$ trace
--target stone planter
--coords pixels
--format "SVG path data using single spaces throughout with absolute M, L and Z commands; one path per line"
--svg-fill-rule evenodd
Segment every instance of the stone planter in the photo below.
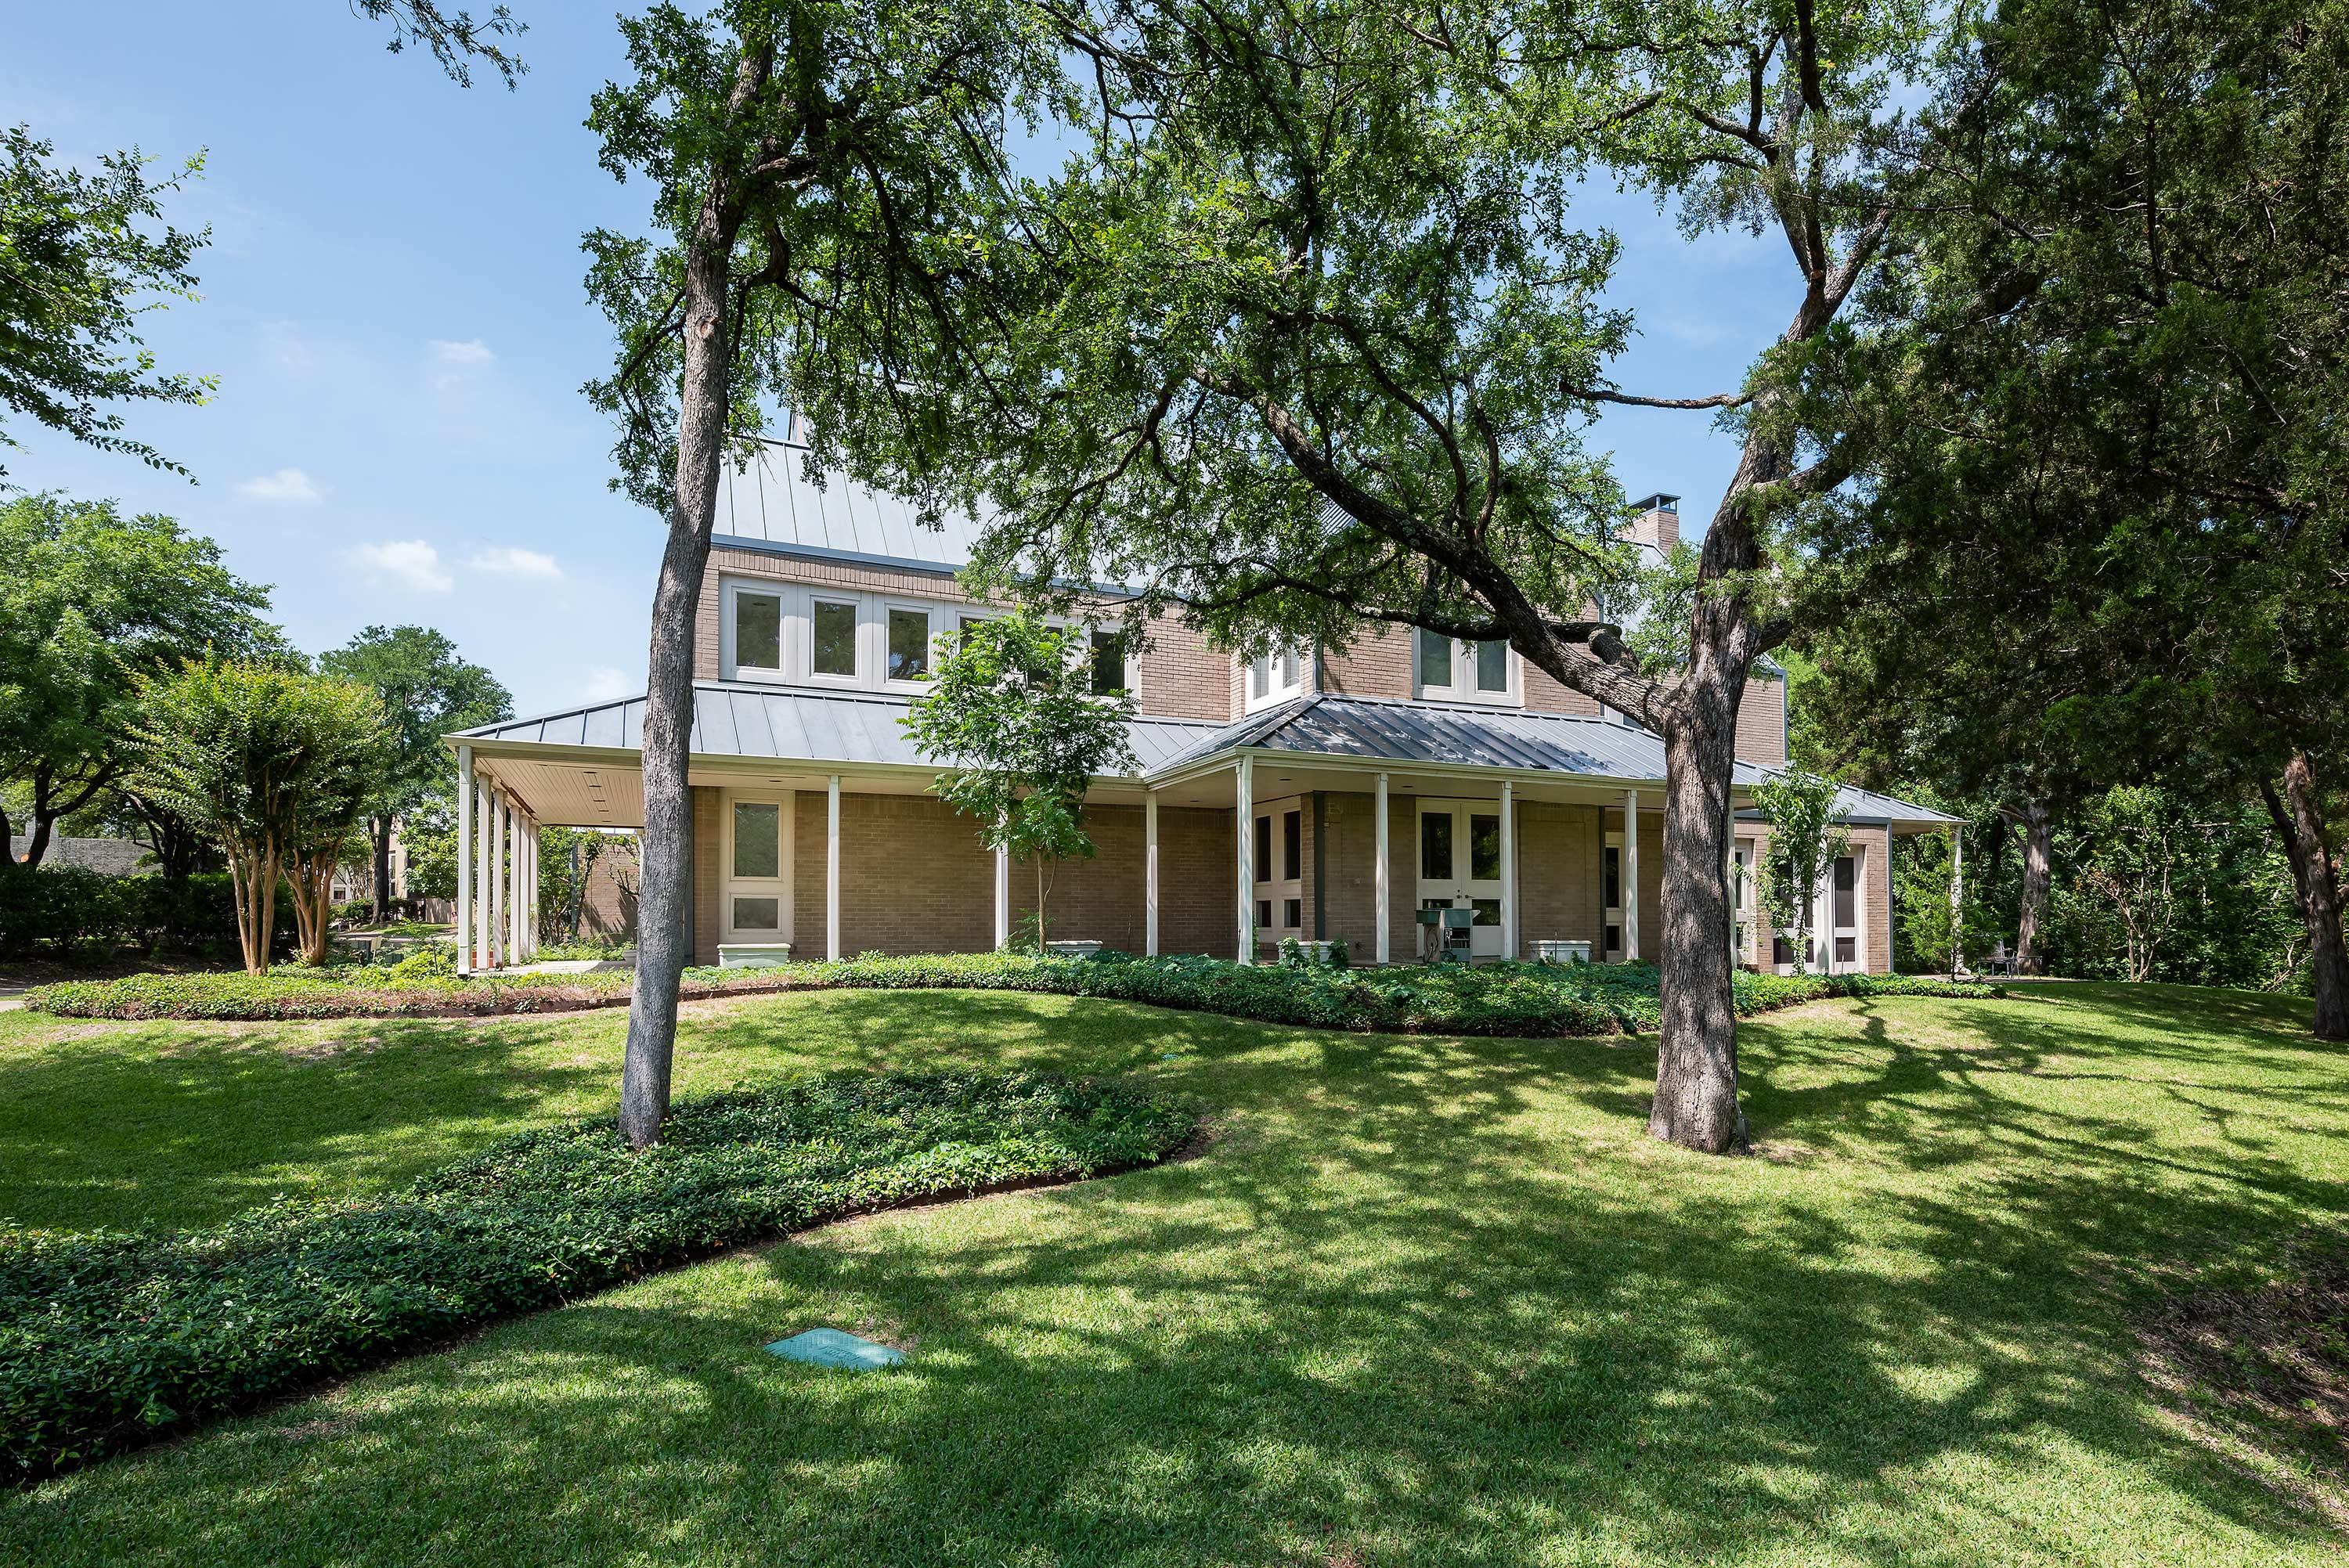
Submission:
M 1589 965 L 1592 961 L 1592 944 L 1586 940 L 1561 940 L 1543 939 L 1532 943 L 1535 962 L 1561 965 Z
M 789 943 L 764 943 L 761 944 L 721 944 L 719 948 L 720 968 L 755 968 L 779 966 L 789 962 L 792 949 Z
M 1098 940 L 1054 940 L 1046 942 L 1047 955 L 1062 958 L 1091 958 L 1103 950 L 1104 944 Z

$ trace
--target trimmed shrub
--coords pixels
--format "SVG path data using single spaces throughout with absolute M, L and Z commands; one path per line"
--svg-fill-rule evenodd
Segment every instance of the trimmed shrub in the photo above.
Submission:
M 536 1310 L 725 1249 L 858 1211 L 1031 1181 L 1080 1178 L 1161 1160 L 1191 1138 L 1196 1119 L 1183 1108 L 1126 1088 L 1017 1073 L 842 1077 L 724 1096 L 676 1106 L 656 1147 L 632 1155 L 609 1121 L 582 1122 L 512 1138 L 388 1198 L 346 1202 L 277 1202 L 213 1228 L 156 1235 L 0 1230 L 0 1474 L 20 1480 L 63 1469 L 392 1357 L 495 1318 Z
M 236 951 L 233 890 L 225 873 L 199 874 L 178 881 L 149 876 L 118 877 L 73 867 L 47 865 L 31 870 L 0 868 L 0 956 L 67 956 L 135 946 L 162 954 L 233 957 Z M 281 902 L 274 940 L 276 950 L 290 953 L 293 940 L 291 906 Z
M 863 957 L 761 969 L 688 969 L 680 990 L 686 996 L 855 987 L 1018 990 L 1112 998 L 1274 1023 L 1368 1032 L 1516 1037 L 1594 1036 L 1650 1031 L 1659 1024 L 1658 977 L 1654 965 L 1459 965 L 1365 970 L 1319 965 L 1242 965 L 1200 956 L 1141 957 L 1105 954 L 1080 960 L 991 952 L 980 954 Z M 282 1018 L 356 1016 L 472 1015 L 567 1009 L 624 1003 L 634 982 L 632 974 L 457 977 L 406 971 L 409 960 L 391 970 L 273 970 L 266 975 L 141 975 L 111 982 L 68 982 L 27 993 L 27 1006 L 61 1015 L 104 1017 Z M 1738 973 L 1733 979 L 1738 1012 L 1748 1015 L 1824 996 L 1887 995 L 1999 995 L 1995 987 L 1921 977 L 1861 975 L 1777 976 Z

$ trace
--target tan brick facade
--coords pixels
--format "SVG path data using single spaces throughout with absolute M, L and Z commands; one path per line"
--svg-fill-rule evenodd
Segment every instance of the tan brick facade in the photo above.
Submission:
M 1889 832 L 1881 826 L 1852 828 L 1848 841 L 1863 857 L 1858 888 L 1860 929 L 1863 934 L 1861 968 L 1869 973 L 1889 973 L 1892 968 L 1892 913 Z M 1757 891 L 1752 896 L 1753 919 L 1756 931 L 1753 951 L 1760 969 L 1772 969 L 1772 940 L 1774 933 Z M 1733 827 L 1736 841 L 1754 843 L 1757 866 L 1767 851 L 1769 830 L 1765 823 L 1740 821 Z
M 1757 672 L 1750 677 L 1742 697 L 1738 715 L 1735 755 L 1740 760 L 1765 764 L 1783 764 L 1787 758 L 1786 682 L 1767 677 Z

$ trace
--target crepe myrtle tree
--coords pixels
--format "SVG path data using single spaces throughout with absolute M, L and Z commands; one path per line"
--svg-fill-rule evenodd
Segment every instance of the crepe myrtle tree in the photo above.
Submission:
M 1031 13 L 1004 0 L 724 0 L 703 9 L 664 4 L 620 22 L 631 72 L 595 95 L 589 120 L 614 176 L 643 175 L 653 188 L 652 235 L 598 231 L 588 235 L 589 292 L 617 329 L 616 369 L 585 390 L 619 425 L 616 486 L 665 515 L 668 530 L 654 597 L 642 745 L 645 804 L 638 962 L 624 1066 L 620 1123 L 632 1147 L 653 1142 L 667 1106 L 688 879 L 687 768 L 691 725 L 695 609 L 706 570 L 720 472 L 733 444 L 757 434 L 768 407 L 802 405 L 809 377 L 848 366 L 885 386 L 957 382 L 968 277 L 988 266 L 969 213 L 1009 182 L 1002 155 L 1007 119 L 1060 77 Z
M 939 664 L 930 687 L 902 722 L 921 755 L 944 768 L 932 785 L 937 797 L 978 824 L 982 843 L 1033 865 L 1035 877 L 1034 944 L 1039 954 L 1048 949 L 1050 890 L 1061 861 L 1092 858 L 1097 849 L 1083 825 L 1083 798 L 1095 777 L 1135 769 L 1126 727 L 1134 710 L 1130 693 L 1094 694 L 1085 643 L 1022 612 L 973 622 L 954 639 L 941 638 Z
M 1839 482 L 1843 465 L 1806 448 L 1785 387 L 1867 271 L 1891 219 L 1869 179 L 1889 84 L 1928 26 L 1918 15 L 1795 4 L 1405 6 L 1263 0 L 1045 0 L 1086 85 L 1085 151 L 1058 180 L 1030 187 L 1016 224 L 1019 289 L 998 312 L 988 377 L 909 388 L 874 377 L 843 377 L 814 389 L 818 441 L 928 504 L 989 508 L 975 574 L 1048 599 L 1055 584 L 1141 583 L 1140 614 L 1170 609 L 1245 652 L 1305 639 L 1340 647 L 1372 626 L 1408 625 L 1465 640 L 1506 640 L 1535 666 L 1657 732 L 1668 754 L 1662 1037 L 1651 1133 L 1699 1150 L 1726 1150 L 1739 1127 L 1726 872 L 1736 714 L 1750 664 L 1788 634 L 1779 544 L 1797 512 Z M 1768 227 L 1787 244 L 1799 298 L 1792 321 L 1742 387 L 1681 400 L 1619 393 L 1605 374 L 1631 325 L 1600 302 L 1616 246 L 1573 226 L 1571 195 L 1600 165 L 1681 206 L 1687 228 Z M 1602 402 L 1713 410 L 1742 435 L 1740 465 L 1698 552 L 1682 646 L 1669 671 L 1645 669 L 1612 619 L 1588 610 L 1620 594 L 1630 572 L 1619 487 L 1580 438 Z
M 1806 971 L 1815 903 L 1834 862 L 1848 851 L 1848 829 L 1833 816 L 1838 787 L 1832 779 L 1790 768 L 1753 787 L 1754 806 L 1771 828 L 1770 846 L 1763 865 L 1759 892 L 1775 930 L 1796 932 L 1795 949 L 1797 972 Z

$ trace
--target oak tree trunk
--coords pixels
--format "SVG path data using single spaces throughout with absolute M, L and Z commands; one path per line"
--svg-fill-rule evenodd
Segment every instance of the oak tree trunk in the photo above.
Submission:
M 2046 803 L 2027 798 L 2023 803 L 2024 851 L 2016 959 L 2016 973 L 2026 975 L 2044 975 L 2048 971 L 2043 926 L 2049 901 L 2052 874 L 2052 814 Z
M 688 958 L 684 929 L 690 890 L 688 765 L 692 722 L 695 614 L 706 571 L 726 433 L 732 325 L 728 317 L 728 281 L 738 222 L 723 172 L 714 170 L 688 249 L 685 271 L 684 362 L 678 432 L 678 459 L 669 527 L 651 618 L 647 696 L 641 740 L 645 817 L 636 966 L 624 1061 L 619 1125 L 632 1149 L 656 1142 L 669 1102 L 679 980 Z
M 1675 694 L 1664 736 L 1667 763 L 1661 903 L 1663 927 L 1660 952 L 1661 1034 L 1656 1092 L 1649 1128 L 1651 1136 L 1700 1150 L 1720 1153 L 1744 1140 L 1744 1124 L 1738 1107 L 1735 1022 L 1732 977 L 1732 915 L 1725 869 L 1730 854 L 1732 776 L 1744 667 L 1699 634 L 1687 676 Z
M 2311 947 L 2311 965 L 2315 1007 L 2312 1032 L 2318 1039 L 2349 1041 L 2349 951 L 2345 951 L 2338 886 L 2324 829 L 2322 805 L 2311 765 L 2305 753 L 2295 751 L 2284 769 L 2282 799 L 2272 785 L 2262 779 L 2260 787 L 2292 871 L 2296 899 Z

